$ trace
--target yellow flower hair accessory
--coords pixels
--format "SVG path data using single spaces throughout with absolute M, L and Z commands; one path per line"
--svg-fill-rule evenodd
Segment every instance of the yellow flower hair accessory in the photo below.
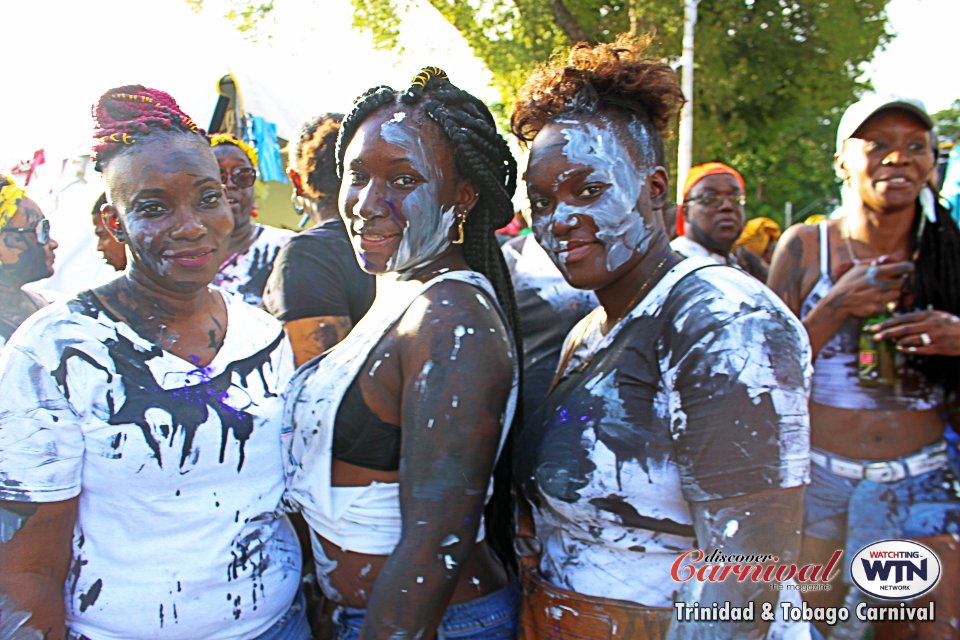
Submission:
M 258 168 L 258 152 L 254 147 L 239 139 L 232 134 L 226 133 L 220 133 L 210 136 L 211 147 L 226 144 L 235 146 L 242 150 L 247 156 L 254 169 Z
M 6 175 L 0 174 L 0 182 L 5 182 L 4 186 L 0 187 L 0 231 L 5 227 L 18 211 L 19 202 L 25 195 L 25 190 L 16 184 L 12 178 Z

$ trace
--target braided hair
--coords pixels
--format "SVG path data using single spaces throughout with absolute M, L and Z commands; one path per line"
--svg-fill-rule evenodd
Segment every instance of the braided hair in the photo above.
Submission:
M 913 307 L 917 309 L 931 308 L 960 316 L 960 231 L 947 208 L 938 202 L 936 206 L 936 221 L 928 221 L 918 205 L 911 236 L 911 255 L 917 256 L 914 260 L 915 268 L 909 287 L 913 297 Z M 943 356 L 908 357 L 907 362 L 913 367 L 923 372 L 926 378 L 932 382 L 943 386 L 948 398 L 958 393 L 960 381 L 960 358 Z
M 181 109 L 173 97 L 162 91 L 138 85 L 127 85 L 111 89 L 104 93 L 93 107 L 92 114 L 94 121 L 94 139 L 93 154 L 96 170 L 102 172 L 105 165 L 112 159 L 126 151 L 141 138 L 162 131 L 190 134 L 206 141 L 205 133 Z
M 470 180 L 478 190 L 479 198 L 464 224 L 464 256 L 468 265 L 489 279 L 508 321 L 516 346 L 518 366 L 522 352 L 517 309 L 512 281 L 494 232 L 514 219 L 514 207 L 511 199 L 516 188 L 517 174 L 516 162 L 506 142 L 499 134 L 489 109 L 477 98 L 452 84 L 446 74 L 438 67 L 424 67 L 403 93 L 384 85 L 369 89 L 356 100 L 352 110 L 342 121 L 336 147 L 337 175 L 343 177 L 345 151 L 362 122 L 383 107 L 399 103 L 418 106 L 430 119 L 437 123 L 453 149 L 456 169 L 459 175 Z M 511 503 L 512 473 L 512 444 L 521 421 L 522 409 L 519 393 L 512 433 L 502 451 L 494 472 L 494 495 L 485 509 L 490 545 L 508 568 L 516 572 L 516 560 L 513 548 L 513 511 Z
M 299 176 L 304 194 L 318 201 L 332 197 L 336 199 L 339 188 L 339 181 L 336 169 L 336 141 L 344 115 L 339 113 L 326 113 L 310 119 L 302 125 L 296 142 L 291 144 L 289 150 L 289 165 Z
M 403 93 L 383 85 L 368 90 L 357 99 L 352 110 L 342 121 L 336 147 L 337 176 L 343 179 L 345 150 L 362 122 L 384 106 L 397 104 L 416 105 L 432 120 L 438 124 L 453 148 L 456 168 L 458 175 L 472 181 L 480 197 L 464 224 L 464 256 L 469 266 L 487 277 L 492 284 L 500 304 L 506 314 L 515 338 L 519 335 L 519 325 L 512 283 L 495 232 L 513 219 L 514 209 L 511 199 L 516 188 L 517 164 L 506 142 L 499 134 L 490 111 L 479 99 L 452 84 L 446 74 L 438 67 L 424 67 Z

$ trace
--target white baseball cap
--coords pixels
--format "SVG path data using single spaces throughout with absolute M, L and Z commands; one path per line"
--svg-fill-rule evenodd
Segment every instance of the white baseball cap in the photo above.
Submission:
M 848 107 L 841 118 L 838 128 L 836 142 L 836 152 L 840 154 L 844 141 L 854 136 L 857 130 L 871 117 L 881 111 L 892 109 L 904 110 L 918 118 L 932 132 L 935 128 L 933 120 L 927 112 L 924 105 L 920 100 L 899 96 L 874 94 L 863 98 Z

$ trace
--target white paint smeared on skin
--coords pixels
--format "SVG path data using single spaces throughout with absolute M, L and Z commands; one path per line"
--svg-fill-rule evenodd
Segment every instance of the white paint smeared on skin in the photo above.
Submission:
M 453 534 L 449 534 L 440 543 L 441 547 L 445 547 L 453 545 L 459 542 L 461 540 L 457 536 Z
M 576 225 L 575 216 L 590 217 L 598 228 L 596 237 L 606 247 L 606 268 L 613 271 L 635 255 L 645 253 L 653 233 L 653 226 L 647 224 L 637 208 L 640 196 L 654 165 L 652 147 L 649 136 L 640 124 L 630 131 L 636 136 L 635 130 L 642 130 L 645 134 L 636 140 L 644 160 L 644 167 L 637 167 L 629 152 L 620 141 L 611 123 L 607 122 L 602 126 L 576 120 L 557 120 L 559 124 L 567 125 L 562 132 L 567 141 L 562 152 L 571 163 L 594 169 L 585 181 L 595 181 L 612 185 L 588 208 L 558 202 L 551 215 L 536 220 L 533 225 L 536 236 L 561 271 L 566 272 L 565 253 L 561 251 L 564 241 L 556 240 L 553 230 L 555 224 Z
M 414 383 L 415 390 L 419 393 L 424 393 L 426 390 L 426 386 L 427 378 L 432 370 L 433 364 L 431 360 L 427 360 L 424 364 Z
M 459 398 L 455 394 L 452 398 L 451 405 L 452 408 L 457 408 L 459 403 Z
M 456 360 L 459 351 L 461 347 L 461 340 L 466 334 L 466 330 L 462 325 L 458 325 L 454 330 L 454 348 L 450 356 L 450 360 Z
M 725 538 L 731 538 L 736 534 L 739 529 L 739 521 L 734 519 L 726 522 L 723 529 L 722 536 Z
M 480 588 L 480 580 L 476 577 L 475 576 L 470 579 L 470 583 L 476 588 L 479 590 Z
M 429 420 L 428 418 L 427 427 L 428 429 L 432 429 L 434 426 L 435 422 L 434 418 L 430 418 Z
M 444 563 L 447 570 L 452 570 L 457 567 L 457 563 L 448 553 L 443 556 Z
M 359 576 L 362 577 L 369 575 L 372 570 L 372 564 L 370 563 L 366 563 L 368 564 L 364 565 L 359 573 Z
M 404 231 L 397 251 L 387 262 L 387 269 L 391 271 L 404 272 L 420 267 L 434 260 L 451 245 L 449 234 L 454 222 L 455 212 L 452 205 L 444 209 L 439 201 L 439 189 L 445 178 L 423 142 L 423 138 L 417 130 L 405 124 L 402 112 L 398 112 L 393 118 L 382 123 L 380 129 L 381 137 L 388 143 L 406 151 L 414 169 L 424 177 L 426 182 L 417 186 L 403 201 L 399 214 L 404 218 Z
M 379 367 L 380 366 L 382 361 L 378 359 L 375 362 L 371 368 L 369 374 L 370 377 L 374 377 L 376 371 Z

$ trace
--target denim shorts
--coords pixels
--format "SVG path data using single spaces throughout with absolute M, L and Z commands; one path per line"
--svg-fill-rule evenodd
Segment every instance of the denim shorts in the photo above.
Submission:
M 811 464 L 811 482 L 805 492 L 803 534 L 819 539 L 842 541 L 846 557 L 850 558 L 864 546 L 880 540 L 898 538 L 910 539 L 947 534 L 960 535 L 960 483 L 951 465 L 893 482 L 878 482 L 839 477 L 818 465 Z
M 450 605 L 444 614 L 437 631 L 436 640 L 514 640 L 517 636 L 517 629 L 520 592 L 517 584 L 512 582 L 503 588 L 493 593 L 465 602 Z M 340 606 L 333 613 L 335 640 L 356 640 L 359 636 L 367 610 Z

